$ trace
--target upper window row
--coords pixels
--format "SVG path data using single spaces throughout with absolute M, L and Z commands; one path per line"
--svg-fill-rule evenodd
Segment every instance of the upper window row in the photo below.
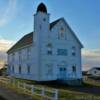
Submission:
M 67 49 L 57 49 L 57 55 L 60 55 L 67 56 L 68 52 Z M 48 49 L 47 52 L 48 55 L 52 55 L 53 53 L 52 54 L 52 49 Z M 72 51 L 72 55 L 75 56 L 76 55 L 76 51 Z

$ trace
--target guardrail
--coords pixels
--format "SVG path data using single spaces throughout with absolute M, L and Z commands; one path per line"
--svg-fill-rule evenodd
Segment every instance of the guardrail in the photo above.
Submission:
M 0 80 L 1 82 L 7 84 L 9 84 L 15 86 L 15 87 L 20 89 L 24 91 L 26 93 L 28 93 L 34 95 L 34 94 L 37 95 L 44 97 L 50 100 L 58 100 L 58 90 L 56 89 L 48 89 L 43 87 L 39 87 L 37 86 L 24 83 L 18 81 L 17 83 L 15 80 L 3 78 L 1 79 Z

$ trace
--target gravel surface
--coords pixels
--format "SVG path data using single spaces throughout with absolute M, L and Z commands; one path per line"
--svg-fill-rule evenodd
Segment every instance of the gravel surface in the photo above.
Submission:
M 3 86 L 0 84 L 0 100 L 37 100 L 35 99 L 34 99 L 30 96 L 24 95 L 26 94 L 21 94 L 13 90 Z

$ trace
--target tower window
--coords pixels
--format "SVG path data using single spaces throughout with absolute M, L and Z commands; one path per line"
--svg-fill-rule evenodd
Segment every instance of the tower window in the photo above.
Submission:
M 47 45 L 47 53 L 48 55 L 52 55 L 52 45 L 53 44 L 49 43 Z
M 43 18 L 43 21 L 46 21 L 46 18 Z

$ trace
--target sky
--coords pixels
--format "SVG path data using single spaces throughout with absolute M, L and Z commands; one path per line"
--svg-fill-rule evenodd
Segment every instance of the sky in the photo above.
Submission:
M 92 67 L 100 67 L 100 44 L 99 46 L 100 40 L 100 21 L 98 21 L 100 18 L 100 0 L 0 0 L 0 66 L 5 63 L 7 59 L 7 55 L 5 52 L 24 35 L 32 31 L 33 31 L 33 16 L 36 12 L 37 7 L 39 3 L 43 2 L 47 7 L 48 13 L 50 13 L 50 22 L 51 22 L 61 17 L 64 17 L 67 22 L 75 33 L 84 46 L 84 47 L 82 50 L 82 66 L 84 70 L 86 70 Z

